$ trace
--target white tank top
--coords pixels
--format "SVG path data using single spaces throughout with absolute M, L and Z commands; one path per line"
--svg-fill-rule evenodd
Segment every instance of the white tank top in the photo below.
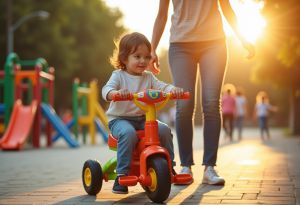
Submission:
M 219 11 L 218 0 L 172 0 L 174 9 L 171 20 L 172 23 L 170 31 L 170 43 L 179 42 L 195 42 L 213 40 L 221 39 L 225 37 L 223 27 L 221 15 Z

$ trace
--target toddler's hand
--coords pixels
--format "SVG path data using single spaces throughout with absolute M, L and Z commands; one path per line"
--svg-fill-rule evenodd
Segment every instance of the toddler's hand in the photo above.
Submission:
M 133 94 L 126 89 L 121 89 L 117 91 L 119 92 L 118 93 L 121 97 L 121 98 L 125 99 L 131 97 L 129 96 Z
M 184 90 L 181 88 L 176 87 L 172 89 L 171 92 L 173 94 L 177 96 L 175 97 L 180 97 L 184 95 Z

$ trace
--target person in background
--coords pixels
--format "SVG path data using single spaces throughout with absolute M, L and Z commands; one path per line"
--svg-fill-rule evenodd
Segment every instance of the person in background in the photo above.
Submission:
M 225 93 L 222 96 L 221 102 L 222 108 L 223 130 L 224 129 L 226 136 L 232 143 L 233 140 L 233 136 L 234 120 L 236 105 L 235 97 L 233 95 L 231 89 L 227 89 Z
M 236 121 L 235 122 L 238 132 L 238 140 L 241 140 L 242 138 L 242 133 L 244 125 L 244 121 L 247 114 L 247 100 L 241 89 L 238 89 L 236 93 L 235 102 L 236 105 L 235 118 Z
M 256 99 L 255 111 L 255 115 L 258 121 L 260 133 L 260 136 L 262 140 L 265 140 L 264 133 L 266 134 L 267 139 L 270 139 L 270 134 L 268 122 L 269 120 L 269 113 L 271 112 L 275 112 L 278 110 L 276 106 L 274 106 L 269 103 L 269 99 L 266 93 L 262 91 L 257 94 Z
M 239 34 L 237 27 L 237 19 L 231 7 L 229 0 L 172 0 L 173 8 L 170 35 L 169 62 L 175 86 L 180 87 L 192 94 L 190 100 L 177 102 L 176 108 L 176 130 L 179 148 L 179 152 L 182 169 L 180 173 L 185 173 L 192 174 L 191 166 L 194 165 L 193 150 L 194 124 L 196 96 L 197 91 L 196 87 L 199 72 L 201 77 L 202 104 L 204 127 L 204 152 L 202 165 L 204 165 L 203 184 L 221 185 L 225 183 L 225 179 L 218 175 L 214 168 L 216 165 L 219 142 L 219 138 L 221 127 L 220 100 L 220 95 L 226 68 L 227 58 L 227 52 L 226 43 L 222 20 L 220 11 L 221 11 L 241 41 L 242 45 L 248 50 L 249 58 L 254 56 L 254 47 Z M 156 50 L 167 23 L 170 0 L 160 0 L 157 16 L 154 24 L 151 43 L 152 45 L 152 61 L 150 69 L 159 73 L 159 62 Z
M 72 111 L 69 109 L 65 109 L 67 110 L 64 110 L 62 117 L 62 121 L 66 124 L 70 122 L 72 120 L 73 116 L 72 115 Z

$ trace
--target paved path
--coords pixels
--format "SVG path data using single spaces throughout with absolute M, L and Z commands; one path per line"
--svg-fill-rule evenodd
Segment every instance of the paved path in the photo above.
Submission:
M 203 151 L 202 146 L 201 128 L 197 128 L 195 140 L 195 158 L 196 164 L 193 169 L 195 179 L 194 183 L 188 186 L 172 186 L 172 190 L 166 204 L 255 204 L 290 205 L 299 204 L 300 198 L 300 137 L 296 138 L 283 137 L 281 130 L 272 130 L 272 140 L 263 143 L 258 137 L 255 129 L 247 129 L 245 133 L 246 138 L 239 142 L 228 143 L 221 138 L 217 170 L 226 180 L 225 186 L 213 186 L 201 184 L 203 169 L 201 165 Z M 103 163 L 116 153 L 108 150 L 106 146 L 99 142 L 97 146 L 86 145 L 76 149 L 69 149 L 62 142 L 50 149 L 44 148 L 36 150 L 26 149 L 20 152 L 0 152 L 0 204 L 74 204 L 86 205 L 91 204 L 152 204 L 143 192 L 140 186 L 130 187 L 128 195 L 111 194 L 112 182 L 104 182 L 101 192 L 95 197 L 86 195 L 81 182 L 81 170 L 85 159 L 96 159 Z

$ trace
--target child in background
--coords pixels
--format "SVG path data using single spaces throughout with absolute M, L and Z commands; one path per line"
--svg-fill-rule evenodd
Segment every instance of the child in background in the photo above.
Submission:
M 235 99 L 232 93 L 232 90 L 227 88 L 226 93 L 223 94 L 221 99 L 222 111 L 223 127 L 226 134 L 226 138 L 228 137 L 230 141 L 233 141 L 233 130 L 234 126 L 233 125 L 236 105 L 235 104 Z
M 270 111 L 274 112 L 277 111 L 277 107 L 273 106 L 269 103 L 269 101 L 268 97 L 265 92 L 259 92 L 256 97 L 255 113 L 258 120 L 260 131 L 260 135 L 262 140 L 264 140 L 264 132 L 266 133 L 267 137 L 267 139 L 270 139 L 269 127 L 268 125 L 269 113 Z
M 132 154 L 138 140 L 136 133 L 136 130 L 144 129 L 145 117 L 145 113 L 137 107 L 134 103 L 126 101 L 118 102 L 111 102 L 113 95 L 118 94 L 123 97 L 149 89 L 153 89 L 162 90 L 166 92 L 171 92 L 178 96 L 183 95 L 183 89 L 172 86 L 174 85 L 167 84 L 159 80 L 150 72 L 145 70 L 148 68 L 151 57 L 151 45 L 147 38 L 142 34 L 136 32 L 128 34 L 122 37 L 117 48 L 116 49 L 114 55 L 111 59 L 111 64 L 118 70 L 114 70 L 109 80 L 102 89 L 102 96 L 107 101 L 111 101 L 110 105 L 106 113 L 109 121 L 109 128 L 113 136 L 114 136 L 118 139 L 117 162 L 116 173 L 117 171 L 117 177 L 114 183 L 112 191 L 113 193 L 124 194 L 128 194 L 128 187 L 120 185 L 118 181 L 118 178 L 123 175 L 128 175 L 129 172 Z M 158 121 L 159 130 L 159 134 L 161 145 L 167 149 L 174 166 L 173 136 L 168 125 Z

